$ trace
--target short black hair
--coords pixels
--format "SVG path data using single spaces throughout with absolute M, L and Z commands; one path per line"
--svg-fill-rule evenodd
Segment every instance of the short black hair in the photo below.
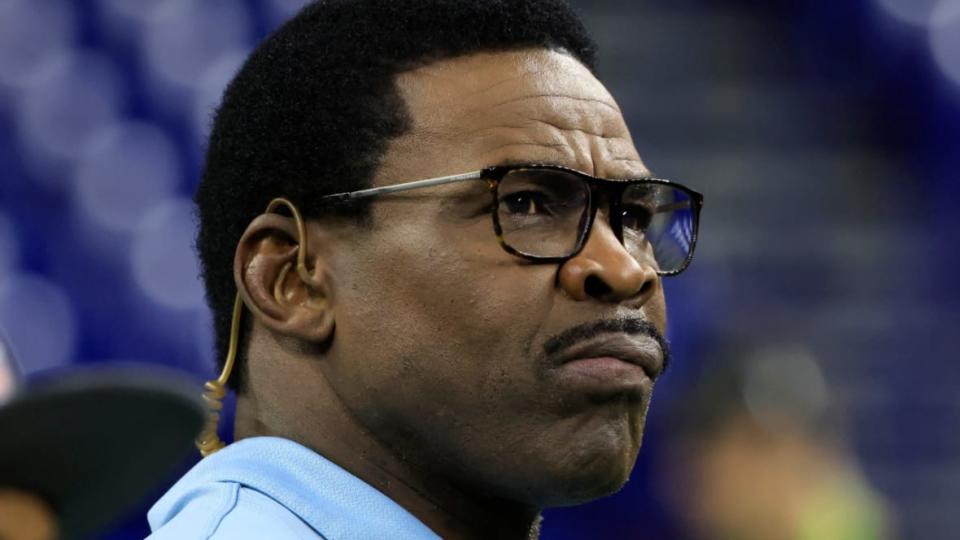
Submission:
M 285 196 L 298 205 L 305 218 L 319 218 L 324 209 L 316 202 L 324 194 L 368 188 L 390 140 L 405 133 L 412 123 L 394 82 L 397 74 L 438 60 L 482 52 L 492 52 L 535 47 L 566 51 L 595 73 L 595 45 L 571 7 L 562 0 L 321 0 L 307 6 L 257 46 L 228 87 L 214 119 L 202 179 L 195 197 L 199 216 L 197 244 L 209 304 L 213 314 L 220 368 L 228 348 L 232 307 L 236 290 L 232 273 L 235 249 L 246 227 L 274 197 Z M 243 391 L 244 353 L 242 346 L 229 384 Z M 354 214 L 366 214 L 367 207 L 353 209 Z

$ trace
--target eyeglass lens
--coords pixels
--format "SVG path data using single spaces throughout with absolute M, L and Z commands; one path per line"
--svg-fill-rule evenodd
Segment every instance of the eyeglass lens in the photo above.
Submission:
M 590 188 L 577 174 L 549 169 L 513 169 L 501 179 L 498 189 L 497 216 L 505 243 L 515 250 L 527 255 L 539 257 L 567 257 L 576 250 L 588 217 L 590 202 Z M 621 204 L 624 248 L 640 262 L 654 265 L 660 273 L 669 273 L 681 270 L 689 258 L 693 242 L 695 211 L 693 202 L 687 192 L 669 185 L 637 182 L 627 187 L 623 192 Z

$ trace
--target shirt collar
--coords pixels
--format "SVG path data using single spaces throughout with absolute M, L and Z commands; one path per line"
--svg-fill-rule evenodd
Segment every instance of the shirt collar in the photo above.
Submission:
M 410 513 L 381 492 L 319 454 L 293 441 L 275 437 L 254 437 L 239 441 L 202 460 L 163 496 L 150 511 L 151 518 L 167 515 L 170 519 L 201 486 L 215 482 L 234 482 L 261 492 L 291 511 L 324 537 L 330 539 L 355 537 L 358 527 L 362 527 L 365 538 L 434 539 L 440 538 Z

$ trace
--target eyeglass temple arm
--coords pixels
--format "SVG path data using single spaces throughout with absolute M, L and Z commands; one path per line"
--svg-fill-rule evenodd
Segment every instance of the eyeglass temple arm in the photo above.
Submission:
M 333 194 L 321 197 L 320 200 L 346 201 L 420 188 L 441 185 L 470 180 L 481 179 L 483 170 L 453 175 L 433 178 L 398 184 L 360 190 L 356 191 Z

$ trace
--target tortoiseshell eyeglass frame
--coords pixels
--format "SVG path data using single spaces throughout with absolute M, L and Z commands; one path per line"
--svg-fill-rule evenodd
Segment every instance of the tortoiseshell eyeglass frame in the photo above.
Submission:
M 618 239 L 623 243 L 622 226 L 622 196 L 627 187 L 636 184 L 667 186 L 682 192 L 689 197 L 692 215 L 690 246 L 685 260 L 676 268 L 668 271 L 656 270 L 660 276 L 670 276 L 678 274 L 688 267 L 692 259 L 698 236 L 700 212 L 703 206 L 703 195 L 683 185 L 665 179 L 645 177 L 635 179 L 617 180 L 595 177 L 575 169 L 554 165 L 543 164 L 496 165 L 475 171 L 329 195 L 320 198 L 326 202 L 339 203 L 416 189 L 474 180 L 487 180 L 493 198 L 490 209 L 494 230 L 498 243 L 507 253 L 531 261 L 543 263 L 561 263 L 577 255 L 584 247 L 594 224 L 600 201 L 608 201 L 610 225 Z M 518 170 L 531 170 L 554 171 L 570 174 L 580 178 L 587 186 L 588 199 L 586 212 L 576 244 L 570 253 L 563 256 L 539 256 L 516 249 L 505 241 L 497 210 L 499 203 L 498 192 L 501 180 L 509 173 Z M 653 212 L 670 210 L 675 208 L 658 208 Z

